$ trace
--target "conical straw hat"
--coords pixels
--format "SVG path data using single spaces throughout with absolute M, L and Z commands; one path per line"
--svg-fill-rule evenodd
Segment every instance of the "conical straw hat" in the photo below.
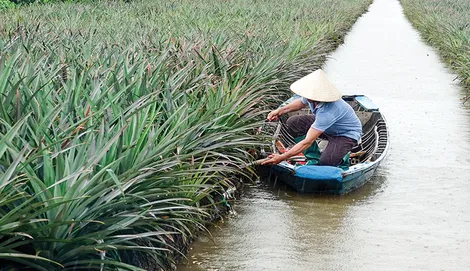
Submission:
M 331 102 L 341 99 L 342 95 L 338 89 L 331 83 L 324 72 L 320 68 L 310 74 L 298 80 L 291 85 L 290 88 L 293 92 L 305 98 L 316 101 L 321 102 Z

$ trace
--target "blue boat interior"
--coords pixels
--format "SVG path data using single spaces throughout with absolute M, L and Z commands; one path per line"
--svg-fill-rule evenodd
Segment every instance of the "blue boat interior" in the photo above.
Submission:
M 366 96 L 360 95 L 356 96 L 353 96 L 353 99 L 344 98 L 347 100 L 352 101 L 354 98 L 358 103 L 361 107 L 362 107 L 367 111 L 376 111 L 379 109 L 377 105 L 370 99 Z

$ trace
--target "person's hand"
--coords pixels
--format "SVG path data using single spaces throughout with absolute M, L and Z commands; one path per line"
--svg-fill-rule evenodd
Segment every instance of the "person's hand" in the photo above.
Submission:
M 272 111 L 268 114 L 267 119 L 269 121 L 277 121 L 280 114 L 279 115 L 279 110 L 277 109 Z
M 283 161 L 282 156 L 278 154 L 272 154 L 268 156 L 269 159 L 265 161 L 262 162 L 261 165 L 275 165 Z

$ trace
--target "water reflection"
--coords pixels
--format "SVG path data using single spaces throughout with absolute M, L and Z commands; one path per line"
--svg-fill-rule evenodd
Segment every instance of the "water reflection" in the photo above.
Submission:
M 237 215 L 216 226 L 221 229 L 211 230 L 214 235 L 210 238 L 204 235 L 193 245 L 193 249 L 186 262 L 177 270 L 245 270 L 284 270 L 289 266 L 291 270 L 307 270 L 313 265 L 328 268 L 338 251 L 342 249 L 343 239 L 337 236 L 346 235 L 342 232 L 349 222 L 348 210 L 354 206 L 368 204 L 374 201 L 374 197 L 382 192 L 386 183 L 386 175 L 380 170 L 377 175 L 367 184 L 363 188 L 344 196 L 332 195 L 318 195 L 300 194 L 281 183 L 274 185 L 273 181 L 261 180 L 255 185 L 247 184 L 242 198 L 233 209 L 237 210 Z

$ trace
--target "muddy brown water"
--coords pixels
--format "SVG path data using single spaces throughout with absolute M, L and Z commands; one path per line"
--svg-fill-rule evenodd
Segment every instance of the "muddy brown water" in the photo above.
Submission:
M 328 75 L 345 94 L 366 94 L 377 103 L 386 116 L 390 130 L 391 150 L 372 180 L 363 187 L 345 196 L 323 196 L 301 195 L 283 186 L 264 183 L 247 187 L 244 197 L 234 206 L 237 214 L 211 228 L 212 237 L 202 236 L 193 244 L 186 261 L 178 266 L 178 270 L 470 270 L 470 109 L 461 103 L 462 92 L 454 80 L 455 76 L 442 63 L 433 49 L 423 43 L 418 34 L 404 16 L 399 2 L 394 0 L 376 0 L 365 15 L 360 18 L 346 38 L 345 44 L 332 54 L 325 68 Z

